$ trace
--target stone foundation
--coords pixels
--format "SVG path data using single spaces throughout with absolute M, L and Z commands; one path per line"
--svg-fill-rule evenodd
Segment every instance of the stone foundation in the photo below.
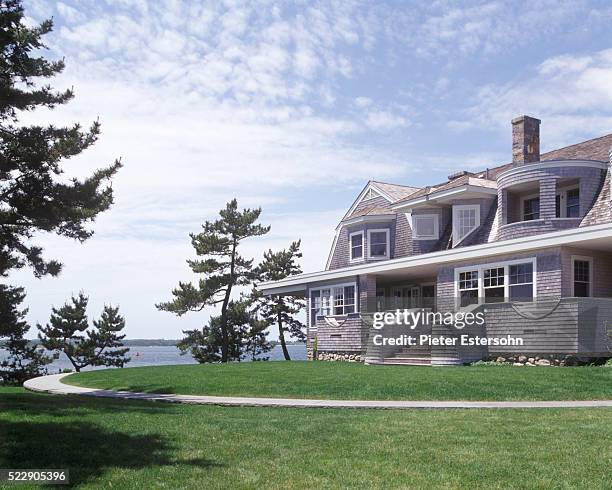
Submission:
M 356 362 L 364 362 L 365 358 L 364 354 L 353 352 L 331 351 L 319 351 L 317 356 L 317 360 L 322 361 L 333 361 Z M 312 355 L 311 351 L 308 355 L 308 359 L 311 360 L 312 359 Z
M 563 354 L 555 355 L 546 354 L 540 355 L 524 355 L 509 354 L 505 355 L 500 355 L 488 358 L 487 361 L 506 364 L 530 366 L 578 366 L 580 365 L 605 363 L 606 358 L 589 358 Z

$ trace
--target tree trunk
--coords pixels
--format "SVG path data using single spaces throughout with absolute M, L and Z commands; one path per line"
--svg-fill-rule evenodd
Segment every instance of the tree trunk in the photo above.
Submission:
M 229 300 L 229 291 L 224 300 L 222 307 L 220 324 L 221 328 L 222 339 L 221 346 L 221 363 L 227 363 L 228 359 L 229 341 L 227 329 L 227 307 Z
M 279 311 L 277 318 L 278 327 L 279 331 L 279 340 L 281 344 L 282 349 L 285 360 L 291 360 L 290 357 L 286 344 L 284 336 L 284 331 L 280 312 Z
M 236 238 L 234 237 L 232 249 L 230 268 L 230 277 L 222 307 L 220 324 L 221 324 L 222 343 L 221 348 L 221 363 L 228 363 L 229 343 L 229 339 L 227 325 L 227 309 L 229 302 L 235 274 L 235 261 L 237 242 Z

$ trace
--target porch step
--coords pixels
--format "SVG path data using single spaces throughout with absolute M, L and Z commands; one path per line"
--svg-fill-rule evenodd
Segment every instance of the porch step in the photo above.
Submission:
M 389 358 L 385 358 L 383 362 L 384 365 L 431 365 L 431 357 L 391 357 Z

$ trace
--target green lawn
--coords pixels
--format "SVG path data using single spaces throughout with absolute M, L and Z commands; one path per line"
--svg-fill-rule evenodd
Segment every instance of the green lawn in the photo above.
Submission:
M 433 488 L 609 488 L 612 459 L 612 409 L 488 410 L 341 410 L 195 406 L 33 394 L 20 389 L 0 388 L 0 468 L 69 468 L 72 482 L 84 487 L 115 488 Z
M 63 380 L 67 383 L 97 388 L 162 393 L 337 399 L 426 400 L 578 400 L 612 399 L 612 367 L 569 367 L 559 368 L 500 366 L 447 367 L 441 368 L 410 366 L 368 366 L 356 363 L 312 362 L 259 362 L 222 365 L 196 365 L 162 366 L 94 371 L 71 375 Z

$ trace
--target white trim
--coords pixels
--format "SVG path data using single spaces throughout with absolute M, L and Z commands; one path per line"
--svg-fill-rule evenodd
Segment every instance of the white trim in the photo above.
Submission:
M 368 182 L 349 209 L 345 214 L 342 219 L 343 221 L 347 217 L 351 215 L 356 208 L 363 200 L 368 191 L 372 188 L 377 192 L 390 203 L 394 200 L 386 193 L 379 189 L 374 185 L 372 181 L 368 181 Z
M 337 229 L 335 233 L 331 249 L 328 255 L 328 258 L 326 264 L 326 270 L 330 269 L 331 262 L 333 258 L 339 235 L 339 230 Z
M 609 164 L 605 162 L 593 160 L 552 160 L 548 161 L 544 161 L 526 165 L 520 165 L 509 169 L 500 173 L 497 177 L 497 181 L 507 177 L 529 171 L 552 168 L 575 167 L 582 167 L 603 169 L 607 169 Z
M 462 185 L 448 190 L 434 191 L 427 195 L 416 199 L 401 201 L 391 206 L 391 208 L 396 210 L 398 209 L 409 208 L 429 201 L 446 198 L 460 194 L 471 192 L 482 194 L 497 196 L 498 192 L 496 188 L 487 187 L 468 184 Z
M 484 295 L 485 291 L 484 280 L 484 269 L 504 268 L 504 298 L 510 298 L 509 267 L 512 265 L 531 263 L 533 268 L 533 298 L 537 297 L 537 257 L 527 257 L 527 258 L 496 262 L 478 264 L 470 266 L 466 266 L 455 268 L 454 283 L 454 297 L 459 300 L 459 274 L 463 272 L 478 271 L 478 296 L 479 304 L 484 303 Z
M 380 222 L 380 223 L 392 221 L 396 219 L 396 214 L 382 214 L 378 215 L 368 215 L 360 216 L 343 221 L 342 221 L 337 225 L 336 229 L 340 229 L 344 226 L 354 225 L 355 224 L 373 222 L 373 223 Z
M 571 255 L 571 285 L 572 297 L 575 297 L 575 270 L 574 265 L 575 261 L 581 261 L 588 262 L 589 266 L 589 285 L 588 297 L 593 297 L 593 286 L 594 282 L 593 273 L 593 257 L 576 255 Z
M 439 240 L 439 214 L 411 214 L 412 240 Z M 419 218 L 433 218 L 433 225 L 434 231 L 433 235 L 422 235 L 418 233 L 418 229 L 417 222 Z
M 564 186 L 557 189 L 555 199 L 558 195 L 560 198 L 560 215 L 557 219 L 579 219 L 582 215 L 582 210 L 580 204 L 580 184 L 572 184 L 574 185 Z M 573 218 L 567 218 L 567 193 L 574 190 L 577 190 L 579 194 L 578 209 L 578 216 Z M 555 202 L 555 209 L 556 207 L 556 200 Z
M 363 261 L 365 258 L 365 248 L 366 246 L 364 232 L 365 231 L 361 230 L 349 234 L 349 262 L 355 263 Z M 353 246 L 352 243 L 352 237 L 357 235 L 361 235 L 362 239 L 361 245 L 362 251 L 361 256 L 357 258 L 353 258 L 352 253 Z
M 452 219 L 453 241 L 453 247 L 458 245 L 481 226 L 481 218 L 480 214 L 481 206 L 478 204 L 472 204 L 468 205 L 452 205 Z M 462 237 L 459 238 L 459 233 L 460 223 L 458 217 L 459 211 L 472 210 L 472 208 L 475 212 L 475 226 L 467 233 Z
M 371 186 L 370 186 L 363 199 L 362 202 L 365 201 L 373 199 L 377 197 L 381 196 L 381 194 Z
M 467 260 L 480 259 L 497 255 L 529 252 L 540 249 L 572 244 L 578 246 L 590 240 L 612 239 L 612 222 L 580 228 L 574 228 L 537 235 L 536 239 L 532 236 L 523 237 L 435 252 L 398 258 L 379 263 L 366 263 L 339 269 L 335 269 L 301 274 L 277 281 L 272 281 L 258 284 L 257 289 L 273 294 L 276 289 L 287 286 L 301 286 L 302 284 L 336 279 L 356 275 L 378 273 L 400 269 L 422 266 L 443 264 Z
M 312 305 L 312 291 L 319 291 L 329 289 L 330 291 L 330 302 L 329 306 L 330 312 L 330 316 L 345 316 L 348 314 L 338 315 L 334 315 L 334 296 L 333 292 L 334 288 L 343 288 L 353 286 L 354 288 L 354 313 L 358 313 L 359 309 L 359 297 L 358 293 L 357 282 L 332 283 L 311 288 L 308 291 L 308 296 L 307 315 L 308 325 L 312 327 L 311 321 Z M 316 325 L 316 318 L 315 320 L 315 327 Z
M 367 258 L 371 260 L 388 260 L 390 257 L 390 229 L 367 229 Z M 371 256 L 371 234 L 374 233 L 383 233 L 383 231 L 386 235 L 386 251 L 385 256 Z

